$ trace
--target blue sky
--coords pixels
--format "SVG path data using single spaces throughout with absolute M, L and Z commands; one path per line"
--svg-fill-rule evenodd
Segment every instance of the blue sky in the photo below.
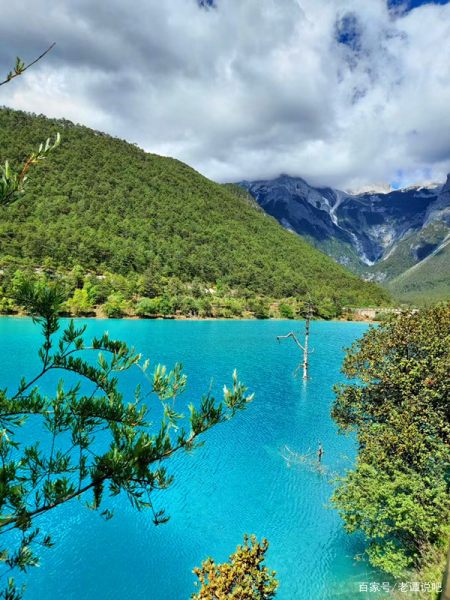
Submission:
M 442 5 L 447 4 L 450 0 L 388 0 L 389 6 L 405 6 L 409 10 L 416 8 L 425 4 L 438 4 Z

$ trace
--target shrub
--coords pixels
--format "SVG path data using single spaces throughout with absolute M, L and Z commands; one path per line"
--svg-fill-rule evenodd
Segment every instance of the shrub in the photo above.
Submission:
M 199 580 L 200 590 L 192 596 L 192 600 L 232 599 L 261 600 L 270 600 L 274 598 L 278 583 L 275 577 L 276 573 L 263 565 L 269 544 L 264 538 L 260 544 L 254 536 L 245 536 L 243 545 L 237 547 L 236 551 L 229 558 L 229 562 L 217 565 L 211 557 L 203 562 L 201 568 L 193 569 Z
M 108 318 L 119 318 L 123 317 L 125 313 L 127 308 L 127 304 L 121 293 L 115 293 L 108 296 L 107 302 L 103 305 L 103 309 L 105 313 Z

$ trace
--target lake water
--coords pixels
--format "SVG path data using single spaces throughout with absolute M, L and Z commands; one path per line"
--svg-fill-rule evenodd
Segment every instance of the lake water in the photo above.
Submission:
M 367 567 L 352 558 L 361 550 L 360 540 L 346 535 L 336 512 L 327 506 L 332 490 L 328 477 L 299 466 L 288 467 L 279 450 L 285 445 L 302 454 L 317 447 L 320 440 L 324 448 L 324 464 L 330 473 L 342 472 L 353 463 L 354 447 L 353 439 L 338 435 L 329 413 L 333 397 L 332 387 L 339 379 L 344 347 L 363 334 L 367 325 L 355 323 L 313 322 L 311 334 L 311 378 L 306 384 L 292 376 L 300 355 L 291 339 L 278 344 L 275 335 L 302 330 L 302 323 L 285 321 L 89 321 L 87 335 L 98 335 L 107 329 L 112 337 L 126 340 L 155 363 L 170 365 L 182 360 L 189 380 L 185 401 L 195 400 L 208 391 L 211 380 L 218 397 L 224 383 L 230 383 L 232 371 L 236 366 L 241 380 L 256 394 L 254 402 L 232 421 L 215 428 L 205 436 L 206 444 L 191 455 L 179 455 L 167 465 L 176 478 L 172 487 L 158 496 L 157 507 L 164 507 L 171 518 L 169 523 L 155 528 L 148 513 L 136 513 L 123 498 L 114 499 L 115 517 L 107 522 L 76 501 L 57 509 L 40 521 L 40 526 L 54 534 L 55 548 L 43 551 L 41 567 L 30 571 L 25 599 L 104 600 L 187 600 L 194 590 L 192 569 L 210 554 L 218 561 L 224 561 L 247 532 L 268 538 L 270 545 L 266 564 L 277 571 L 280 582 L 278 600 L 310 600 L 359 598 L 359 582 L 374 580 Z M 14 385 L 22 374 L 30 375 L 38 363 L 36 355 L 39 334 L 29 319 L 5 318 L 0 319 L 0 336 L 3 352 L 0 368 L 2 387 Z M 126 376 L 125 386 L 130 393 L 139 379 L 138 374 Z

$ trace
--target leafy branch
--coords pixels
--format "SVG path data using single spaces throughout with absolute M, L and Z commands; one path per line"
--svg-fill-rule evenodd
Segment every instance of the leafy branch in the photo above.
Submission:
M 29 64 L 25 65 L 24 61 L 19 57 L 16 57 L 16 61 L 14 69 L 9 72 L 4 80 L 0 82 L 0 86 L 4 85 L 8 83 L 13 79 L 21 75 L 28 69 L 34 65 L 50 52 L 56 44 L 54 41 L 45 51 Z
M 54 141 L 49 137 L 45 143 L 41 143 L 37 152 L 33 152 L 26 160 L 22 167 L 18 170 L 11 168 L 9 161 L 5 161 L 4 165 L 0 167 L 0 204 L 6 205 L 15 201 L 21 197 L 25 191 L 25 187 L 27 179 L 27 174 L 30 168 L 46 158 L 48 154 L 60 144 L 60 134 L 57 132 Z M 8 73 L 6 79 L 0 82 L 0 86 L 4 85 L 16 77 L 20 76 L 28 69 L 34 65 L 50 52 L 55 45 L 53 42 L 44 52 L 33 61 L 27 65 L 17 56 L 14 69 Z
M 7 572 L 16 569 L 24 571 L 40 562 L 35 548 L 51 545 L 51 538 L 35 526 L 35 520 L 41 515 L 73 499 L 86 497 L 87 506 L 95 511 L 103 507 L 105 496 L 124 494 L 137 510 L 150 509 L 155 525 L 168 521 L 164 511 L 154 508 L 152 492 L 168 488 L 174 478 L 167 472 L 164 462 L 180 450 L 190 451 L 198 446 L 200 436 L 215 425 L 226 422 L 253 400 L 234 372 L 231 387 L 224 387 L 222 400 L 217 402 L 210 392 L 198 401 L 187 406 L 187 416 L 175 408 L 175 398 L 185 391 L 186 377 L 178 364 L 171 372 L 157 364 L 151 377 L 149 394 L 153 394 L 162 408 L 161 424 L 153 432 L 148 417 L 149 411 L 140 388 L 136 389 L 132 401 L 126 401 L 118 387 L 120 374 L 136 367 L 145 372 L 149 366 L 136 352 L 121 341 L 111 340 L 107 334 L 87 344 L 84 339 L 85 327 L 77 328 L 72 320 L 61 332 L 58 316 L 61 297 L 58 289 L 37 284 L 22 284 L 18 299 L 42 330 L 43 341 L 39 354 L 41 365 L 37 374 L 28 380 L 23 379 L 13 394 L 0 390 L 0 535 L 13 530 L 19 533 L 18 545 L 11 548 L 11 538 L 6 536 L 4 549 L 0 549 L 0 563 L 6 564 Z M 71 372 L 78 379 L 68 387 L 61 380 L 53 396 L 42 395 L 37 385 L 50 371 Z M 30 420 L 37 431 L 46 431 L 49 440 L 41 439 L 30 444 L 25 443 L 23 432 Z M 107 507 L 101 513 L 106 519 L 113 515 Z
M 54 139 L 48 138 L 45 143 L 41 143 L 37 151 L 32 153 L 27 159 L 19 171 L 14 170 L 7 161 L 0 168 L 0 204 L 6 205 L 12 203 L 24 194 L 27 180 L 27 173 L 32 166 L 37 164 L 45 159 L 49 153 L 55 149 L 60 143 L 60 135 L 58 132 Z

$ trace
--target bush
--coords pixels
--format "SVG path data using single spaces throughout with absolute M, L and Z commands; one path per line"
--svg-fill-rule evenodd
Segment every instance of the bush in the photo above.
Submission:
M 124 298 L 120 293 L 115 293 L 117 294 L 112 294 L 108 297 L 107 302 L 103 305 L 103 309 L 105 313 L 108 318 L 119 318 L 123 317 L 125 313 L 127 308 L 127 304 Z
M 15 305 L 12 299 L 5 297 L 0 297 L 0 313 L 3 314 L 12 314 L 17 311 L 15 311 Z
M 159 314 L 159 307 L 160 303 L 158 298 L 143 298 L 139 300 L 136 306 L 135 311 L 138 316 L 144 317 L 155 316 Z
M 94 303 L 89 293 L 89 290 L 86 286 L 81 289 L 75 289 L 72 298 L 66 301 L 65 305 L 68 310 L 73 314 L 77 316 L 84 315 L 91 315 L 94 311 Z
M 189 296 L 185 296 L 180 299 L 179 304 L 180 310 L 183 315 L 188 316 L 198 316 L 200 309 L 200 302 L 197 300 Z
M 253 312 L 255 319 L 268 319 L 270 315 L 269 316 L 269 311 L 267 306 L 265 302 L 261 299 L 257 299 L 249 303 L 250 310 Z
M 285 303 L 281 303 L 279 307 L 279 313 L 281 318 L 288 319 L 294 319 L 295 315 L 293 308 L 291 305 Z
M 199 315 L 202 317 L 212 317 L 213 315 L 213 308 L 211 303 L 207 298 L 203 298 L 199 300 Z
M 207 600 L 216 599 L 220 600 L 230 598 L 252 600 L 270 600 L 274 598 L 278 583 L 275 577 L 276 573 L 263 565 L 269 544 L 264 538 L 260 544 L 254 536 L 245 536 L 243 545 L 237 547 L 237 551 L 229 557 L 229 562 L 217 565 L 212 558 L 206 559 L 202 564 L 201 568 L 196 568 L 193 572 L 197 575 L 201 587 L 198 593 L 192 595 L 192 600 Z

